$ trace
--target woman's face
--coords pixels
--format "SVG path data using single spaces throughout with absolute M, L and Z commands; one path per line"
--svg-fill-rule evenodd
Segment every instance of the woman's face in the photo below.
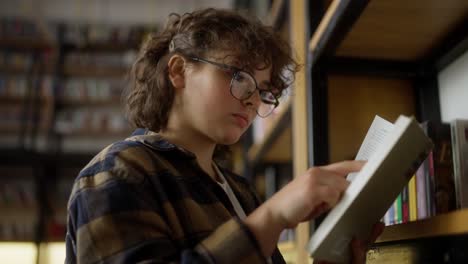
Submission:
M 260 104 L 260 98 L 257 91 L 248 99 L 241 101 L 231 96 L 230 87 L 233 72 L 227 72 L 212 64 L 199 62 L 193 62 L 192 66 L 187 69 L 185 73 L 185 88 L 182 94 L 182 106 L 185 119 L 195 131 L 204 135 L 217 144 L 233 145 L 248 128 L 256 116 L 256 111 Z M 264 83 L 269 83 L 271 72 L 270 68 L 263 70 L 258 70 L 251 73 L 260 88 L 266 88 Z M 211 56 L 203 59 L 232 66 L 238 66 L 231 61 L 221 58 L 226 58 L 226 56 Z

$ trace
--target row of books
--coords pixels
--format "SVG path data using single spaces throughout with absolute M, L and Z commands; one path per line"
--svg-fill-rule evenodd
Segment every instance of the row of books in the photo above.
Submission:
M 32 219 L 28 219 L 28 221 L 16 221 L 12 220 L 8 221 L 0 221 L 0 240 L 7 241 L 18 241 L 16 240 L 25 241 L 29 241 L 34 240 L 37 225 L 36 221 L 32 221 Z
M 29 83 L 28 77 L 27 79 L 26 76 L 22 76 L 0 75 L 0 96 L 9 97 L 25 97 L 28 91 Z
M 65 61 L 66 67 L 80 66 L 84 67 L 89 66 L 97 67 L 114 68 L 128 68 L 134 61 L 136 57 L 136 51 L 128 51 L 123 53 L 103 54 L 96 53 L 90 52 L 73 52 L 67 55 Z
M 12 241 L 17 240 L 31 240 L 34 238 L 38 214 L 38 210 L 35 180 L 32 169 L 11 167 L 2 167 L 0 170 L 0 184 L 0 240 Z
M 37 202 L 36 192 L 35 187 L 34 178 L 30 176 L 30 179 L 25 179 L 5 180 L 0 181 L 0 208 L 11 207 L 32 207 L 36 206 Z
M 25 122 L 29 122 L 32 121 L 30 116 L 26 116 L 24 112 L 24 110 L 21 106 L 21 105 L 16 104 L 18 105 L 12 105 L 7 107 L 5 106 L 0 106 L 0 127 L 4 128 L 5 127 L 18 127 Z
M 147 32 L 156 30 L 156 28 L 151 28 L 142 25 L 126 26 L 116 26 L 101 24 L 86 25 L 84 24 L 67 24 L 65 27 L 65 41 L 69 43 L 78 43 L 81 45 L 101 43 L 113 43 L 132 44 L 139 43 Z
M 64 172 L 62 172 L 55 186 L 56 191 L 52 194 L 50 201 L 52 210 L 52 214 L 47 224 L 47 233 L 49 238 L 56 239 L 63 239 L 66 231 L 67 217 L 66 213 L 67 211 L 67 205 L 75 178 L 79 174 L 79 169 L 75 170 L 71 169 Z
M 74 79 L 69 79 L 64 82 L 64 86 L 60 90 L 58 96 L 61 99 L 79 101 L 104 101 L 115 100 L 116 104 L 118 104 L 125 84 L 122 80 L 118 79 L 88 79 L 72 78 Z
M 55 125 L 55 130 L 59 133 L 66 134 L 93 132 L 112 133 L 120 133 L 128 131 L 128 124 L 120 110 L 117 110 L 109 108 L 79 108 L 77 109 L 66 109 L 58 113 Z
M 448 124 L 438 124 L 426 122 L 421 125 L 426 133 L 434 142 L 434 148 L 412 178 L 409 183 L 402 191 L 393 204 L 384 216 L 384 222 L 388 225 L 410 222 L 449 212 L 457 209 L 468 208 L 468 120 L 455 120 Z
M 0 38 L 14 37 L 23 38 L 23 37 L 30 38 L 36 38 L 41 36 L 41 33 L 37 26 L 35 22 L 27 19 L 16 17 L 2 17 L 0 20 Z
M 28 93 L 30 87 L 34 88 L 36 84 L 31 82 L 26 76 L 22 75 L 6 75 L 0 74 L 0 97 L 10 97 L 19 98 L 26 97 Z M 38 96 L 43 98 L 46 97 L 51 97 L 53 94 L 53 87 L 52 76 L 46 75 L 41 78 L 39 85 L 37 86 L 38 92 Z
M 97 101 L 102 100 L 116 100 L 116 104 L 120 98 L 126 83 L 122 80 L 118 78 L 107 78 L 103 79 L 85 78 L 72 78 L 63 82 L 63 86 L 59 87 L 57 95 L 59 99 L 83 101 L 86 100 L 93 100 Z M 10 98 L 22 98 L 27 96 L 32 83 L 26 76 L 18 75 L 4 75 L 0 74 L 0 97 Z M 38 87 L 39 91 L 39 96 L 43 98 L 53 96 L 53 84 L 52 77 L 47 75 L 41 79 Z
M 10 67 L 15 68 L 20 68 L 25 69 L 25 70 L 31 66 L 33 62 L 33 58 L 32 55 L 26 53 L 14 52 L 0 52 L 0 65 L 2 68 L 6 68 Z
M 65 41 L 69 43 L 78 43 L 84 45 L 90 43 L 115 43 L 132 44 L 139 43 L 147 33 L 147 32 L 156 31 L 156 27 L 150 27 L 146 25 L 118 25 L 120 26 L 101 24 L 79 24 L 75 23 L 64 25 Z M 2 17 L 0 20 L 0 38 L 39 38 L 43 36 L 44 32 L 38 25 L 37 21 L 19 17 Z M 51 22 L 46 22 L 47 31 L 53 35 L 58 36 L 56 33 L 61 23 Z

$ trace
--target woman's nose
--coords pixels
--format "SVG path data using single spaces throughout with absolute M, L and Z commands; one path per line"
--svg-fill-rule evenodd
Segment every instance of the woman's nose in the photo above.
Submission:
M 257 111 L 259 107 L 261 102 L 260 95 L 258 90 L 256 90 L 250 97 L 242 101 L 242 102 L 245 106 L 249 106 L 253 107 L 255 111 Z

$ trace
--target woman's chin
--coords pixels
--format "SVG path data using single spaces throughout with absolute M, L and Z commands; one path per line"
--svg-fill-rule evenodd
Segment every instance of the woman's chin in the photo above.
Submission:
M 226 145 L 230 145 L 234 144 L 238 142 L 242 134 L 232 131 L 233 132 L 228 132 L 219 138 L 218 144 Z

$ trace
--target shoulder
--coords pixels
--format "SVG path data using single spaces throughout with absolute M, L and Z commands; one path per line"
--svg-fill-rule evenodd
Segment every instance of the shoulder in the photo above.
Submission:
M 169 151 L 155 149 L 141 141 L 135 139 L 131 137 L 124 140 L 113 143 L 105 148 L 95 156 L 92 159 L 80 172 L 75 180 L 70 198 L 72 199 L 81 192 L 85 190 L 89 192 L 106 190 L 112 186 L 132 185 L 132 188 L 145 188 L 142 183 L 148 180 L 148 176 L 154 177 L 158 177 L 168 172 L 175 174 L 175 169 L 169 157 Z
M 115 173 L 133 170 L 138 170 L 139 174 L 154 171 L 154 167 L 151 156 L 156 154 L 150 152 L 148 148 L 138 142 L 126 140 L 122 140 L 114 143 L 108 146 L 96 155 L 81 171 L 78 176 L 78 178 L 89 177 L 105 172 L 111 172 Z

